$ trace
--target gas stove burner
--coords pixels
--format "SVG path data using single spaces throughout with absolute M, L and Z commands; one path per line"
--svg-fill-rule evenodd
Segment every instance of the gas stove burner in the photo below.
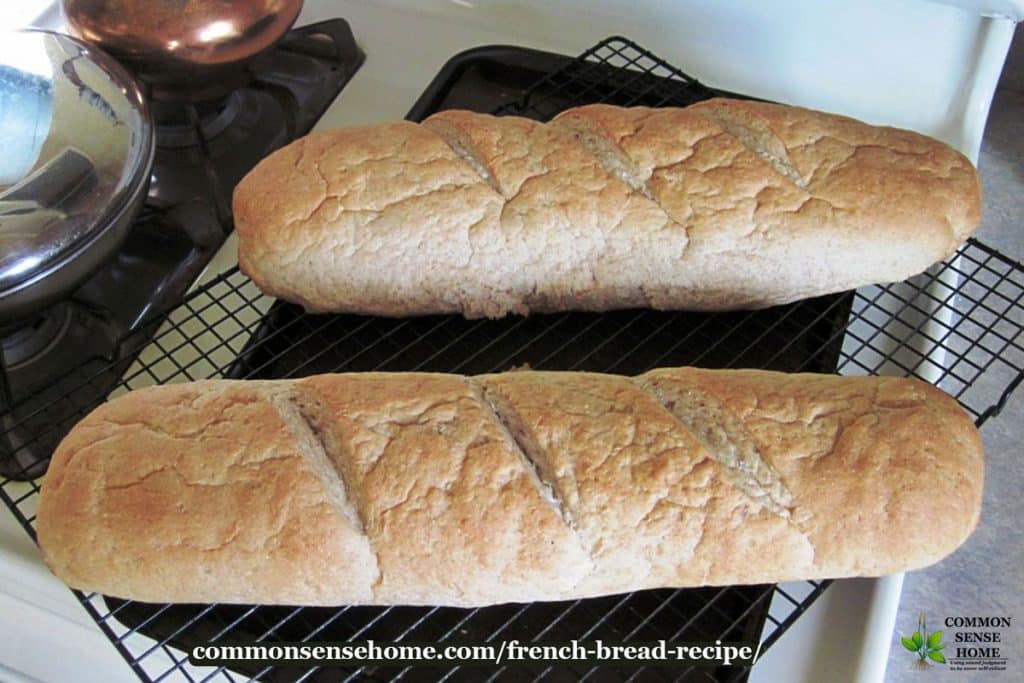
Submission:
M 310 130 L 362 64 L 364 58 L 346 21 L 337 19 L 295 29 L 256 63 L 247 86 L 219 99 L 200 102 L 157 102 L 154 108 L 156 146 L 147 201 L 117 253 L 74 292 L 43 315 L 0 329 L 3 353 L 0 380 L 0 477 L 31 480 L 43 473 L 50 453 L 67 430 L 89 409 L 104 400 L 161 323 L 161 314 L 177 305 L 233 228 L 230 206 L 234 186 L 264 156 Z
M 253 71 L 250 83 L 223 99 L 197 103 L 164 101 L 154 103 L 157 148 L 149 191 L 150 204 L 161 207 L 173 206 L 181 202 L 200 199 L 215 207 L 226 232 L 231 228 L 231 193 L 234 187 L 259 160 L 309 130 L 361 64 L 364 57 L 356 45 L 348 24 L 342 20 L 332 20 L 298 28 L 289 33 L 269 55 L 271 59 Z
M 247 91 L 234 91 L 222 100 L 214 103 L 193 104 L 181 103 L 154 102 L 151 106 L 156 126 L 157 144 L 163 148 L 181 148 L 200 145 L 216 137 L 231 125 L 244 107 Z
M 72 318 L 71 307 L 65 302 L 60 302 L 38 315 L 26 320 L 7 324 L 0 328 L 0 344 L 2 344 L 2 359 L 8 369 L 17 369 L 30 362 L 38 356 L 45 353 L 55 345 L 67 330 Z
M 200 108 L 190 104 L 178 104 L 174 122 L 158 124 L 156 132 L 157 145 L 149 191 L 150 202 L 157 206 L 173 206 L 185 201 L 199 199 L 215 206 L 226 233 L 231 227 L 231 190 L 259 160 L 295 137 L 294 128 L 290 125 L 294 103 L 288 98 L 277 98 L 262 90 L 244 89 L 233 93 L 220 106 Z

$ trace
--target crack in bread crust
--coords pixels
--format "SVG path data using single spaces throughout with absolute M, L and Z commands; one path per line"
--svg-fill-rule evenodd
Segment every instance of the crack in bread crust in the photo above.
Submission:
M 649 178 L 644 178 L 632 162 L 612 140 L 600 135 L 598 129 L 586 125 L 587 121 L 577 118 L 566 117 L 552 121 L 549 125 L 555 130 L 561 131 L 575 140 L 599 160 L 605 171 L 622 181 L 634 190 L 653 202 L 658 203 L 648 183 Z
M 645 385 L 641 383 L 642 387 L 657 398 L 669 412 L 704 444 L 716 462 L 720 464 L 727 480 L 762 507 L 786 519 L 791 519 L 794 500 L 778 473 L 762 458 L 756 446 L 739 419 L 726 410 L 714 396 L 693 386 L 669 398 L 660 393 L 656 385 Z
M 504 396 L 495 388 L 481 384 L 478 380 L 471 380 L 471 384 L 483 406 L 493 414 L 495 420 L 502 428 L 520 458 L 529 477 L 543 500 L 549 504 L 566 526 L 579 536 L 580 528 L 578 523 L 560 495 L 552 474 L 544 465 L 538 454 L 540 448 L 523 428 L 515 411 Z M 591 544 L 583 543 L 587 548 Z
M 314 389 L 298 383 L 290 383 L 283 392 L 272 394 L 272 401 L 295 434 L 300 446 L 300 451 L 307 460 L 310 470 L 320 481 L 327 499 L 340 517 L 362 536 L 374 562 L 373 573 L 376 578 L 371 588 L 375 590 L 382 580 L 379 555 L 372 538 L 366 533 L 366 521 L 359 512 L 363 508 L 352 496 L 356 489 L 345 481 L 344 469 L 339 463 L 348 456 L 340 452 L 342 440 L 331 434 L 327 434 L 331 428 L 331 421 Z
M 786 178 L 802 190 L 808 190 L 808 181 L 799 171 L 791 159 L 784 143 L 773 133 L 769 127 L 752 116 L 744 116 L 731 109 L 718 107 L 713 104 L 707 104 L 695 109 L 699 115 L 721 127 L 724 132 L 738 140 L 745 148 L 761 157 L 778 173 Z
M 468 138 L 460 133 L 458 128 L 445 121 L 436 119 L 429 119 L 422 122 L 421 126 L 437 134 L 440 139 L 446 143 L 457 156 L 467 163 L 480 178 L 498 194 L 502 194 L 501 188 L 496 179 L 493 172 L 481 158 L 473 152 L 471 143 Z

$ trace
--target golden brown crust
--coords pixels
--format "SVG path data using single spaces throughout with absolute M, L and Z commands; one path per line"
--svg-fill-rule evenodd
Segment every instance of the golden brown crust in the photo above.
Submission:
M 379 601 L 400 604 L 472 604 L 559 599 L 570 592 L 590 565 L 577 539 L 539 495 L 512 442 L 466 379 L 456 375 L 372 374 L 315 376 L 301 383 L 319 396 L 324 438 L 358 507 L 381 570 L 381 581 L 373 587 Z
M 741 434 L 729 434 L 730 440 L 749 439 L 759 456 L 784 486 L 789 517 L 814 549 L 814 573 L 819 576 L 882 575 L 929 564 L 969 535 L 978 522 L 984 473 L 980 435 L 960 406 L 943 392 L 923 382 L 892 377 L 836 377 L 824 375 L 786 374 L 750 370 L 726 372 L 690 369 L 655 370 L 642 376 L 641 383 L 671 405 L 690 395 L 735 418 Z M 893 532 L 923 514 L 942 532 L 906 535 Z M 786 578 L 804 578 L 798 572 Z
M 974 168 L 965 157 L 940 142 L 915 133 L 794 107 L 716 98 L 685 108 L 646 109 L 593 105 L 567 110 L 546 125 L 519 118 L 445 110 L 419 125 L 403 122 L 313 134 L 265 158 L 237 187 L 234 202 L 241 268 L 266 292 L 314 310 L 398 315 L 455 312 L 474 317 L 558 310 L 605 310 L 630 307 L 710 310 L 766 306 L 873 283 L 905 279 L 953 253 L 980 222 L 980 185 Z
M 873 575 L 916 568 L 939 560 L 960 545 L 978 523 L 984 469 L 979 436 L 971 420 L 949 395 L 915 380 L 676 368 L 656 370 L 634 378 L 584 373 L 521 372 L 475 377 L 413 373 L 329 375 L 279 382 L 211 381 L 147 389 L 113 400 L 84 419 L 57 449 L 43 488 L 36 529 L 45 560 L 57 575 L 74 587 L 142 600 L 344 604 L 439 604 L 469 606 L 506 602 L 566 599 L 643 589 Z M 922 533 L 897 534 L 909 518 L 929 520 Z
M 327 604 L 335 602 L 339 585 L 354 603 L 371 599 L 377 572 L 367 541 L 324 495 L 324 483 L 313 473 L 280 409 L 273 402 L 273 384 L 212 381 L 147 388 L 116 399 L 96 409 L 67 436 L 53 456 L 38 512 L 37 531 L 44 557 L 55 573 L 75 587 L 148 601 L 247 602 L 263 594 L 280 603 Z
M 713 583 L 751 583 L 814 572 L 809 544 L 794 528 L 728 483 L 711 452 L 651 394 L 629 378 L 583 373 L 518 372 L 482 378 L 487 388 L 503 397 L 501 410 L 521 428 L 521 439 L 532 444 L 562 502 L 594 557 L 595 569 L 580 589 L 588 594 L 600 594 L 669 586 L 698 586 Z

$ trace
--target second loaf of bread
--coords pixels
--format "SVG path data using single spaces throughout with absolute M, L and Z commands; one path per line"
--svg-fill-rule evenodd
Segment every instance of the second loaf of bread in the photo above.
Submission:
M 316 604 L 421 604 L 465 606 L 577 598 L 645 589 L 885 574 L 933 563 L 955 549 L 976 526 L 984 475 L 980 438 L 971 420 L 950 396 L 916 380 L 680 369 L 656 370 L 635 378 L 581 373 L 522 372 L 474 377 L 415 373 L 327 375 L 292 381 L 209 381 L 143 389 L 103 405 L 77 425 L 57 449 L 42 488 L 36 531 L 44 557 L 54 572 L 73 587 L 146 601 Z
M 945 144 L 919 134 L 795 107 L 715 98 L 686 108 L 649 109 L 593 105 L 568 110 L 546 125 L 519 117 L 497 117 L 462 111 L 441 111 L 420 124 L 400 122 L 313 134 L 279 150 L 258 164 L 236 188 L 234 206 L 241 269 L 266 292 L 314 310 L 395 316 L 453 312 L 472 317 L 564 310 L 607 310 L 634 307 L 706 310 L 762 307 L 871 284 L 905 279 L 953 253 L 980 221 L 980 188 L 972 163 Z

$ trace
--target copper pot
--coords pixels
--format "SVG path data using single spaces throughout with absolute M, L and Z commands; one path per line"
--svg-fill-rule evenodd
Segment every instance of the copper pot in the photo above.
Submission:
M 302 0 L 63 0 L 64 12 L 73 33 L 111 53 L 144 82 L 155 99 L 201 101 L 216 98 L 244 84 L 259 60 L 293 25 L 302 7 Z

